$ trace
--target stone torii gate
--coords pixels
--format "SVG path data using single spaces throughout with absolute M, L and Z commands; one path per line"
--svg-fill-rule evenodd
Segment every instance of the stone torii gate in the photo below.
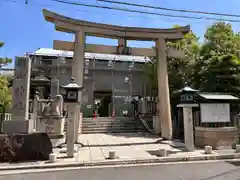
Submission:
M 166 29 L 144 28 L 116 26 L 112 25 L 95 23 L 91 22 L 73 19 L 44 9 L 43 13 L 46 20 L 54 24 L 56 30 L 75 34 L 75 42 L 54 41 L 54 49 L 74 51 L 74 55 L 72 69 L 72 75 L 76 78 L 76 82 L 81 86 L 83 85 L 84 53 L 89 52 L 109 54 L 124 54 L 136 56 L 146 56 L 151 57 L 155 56 L 158 60 L 158 91 L 160 119 L 162 137 L 168 139 L 172 139 L 172 124 L 170 104 L 169 90 L 167 66 L 167 58 L 184 58 L 184 53 L 176 49 L 166 48 L 166 41 L 176 41 L 182 39 L 186 33 L 190 32 L 190 27 L 188 26 L 178 28 Z M 92 36 L 116 39 L 118 39 L 118 46 L 111 46 L 91 44 L 85 44 L 85 36 Z M 127 40 L 134 40 L 155 41 L 156 43 L 156 50 L 148 48 L 133 48 L 127 47 Z M 75 112 L 80 113 L 81 98 L 80 103 Z

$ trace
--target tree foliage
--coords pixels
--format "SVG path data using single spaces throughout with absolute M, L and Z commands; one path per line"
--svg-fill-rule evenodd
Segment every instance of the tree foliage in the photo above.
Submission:
M 171 92 L 182 87 L 186 81 L 190 83 L 192 87 L 203 91 L 214 92 L 230 92 L 236 95 L 240 96 L 238 92 L 240 89 L 240 74 L 239 76 L 240 68 L 240 33 L 235 33 L 232 28 L 231 24 L 223 22 L 218 22 L 207 28 L 204 37 L 204 43 L 200 44 L 199 39 L 191 30 L 182 40 L 174 43 L 167 43 L 168 47 L 176 48 L 184 51 L 186 57 L 183 59 L 168 59 L 168 66 L 169 80 L 170 92 Z M 152 81 L 149 83 L 157 90 L 156 60 L 154 59 L 146 65 L 147 74 Z
M 193 70 L 196 60 L 197 57 L 198 59 L 200 48 L 199 42 L 199 38 L 191 31 L 190 32 L 186 34 L 182 40 L 172 43 L 174 42 L 168 42 L 168 47 L 173 48 L 175 48 L 181 50 L 185 53 L 185 58 L 183 59 L 168 59 L 168 68 L 169 76 L 170 92 L 171 92 L 182 87 L 183 87 L 185 82 L 190 82 L 191 84 L 193 74 Z M 179 27 L 178 25 L 174 25 L 175 28 Z
M 12 63 L 12 59 L 7 57 L 0 57 L 0 67 L 1 67 L 10 63 Z M 1 49 L 4 45 L 4 43 L 2 42 L 0 42 L 0 47 Z
M 2 42 L 0 42 L 0 48 L 5 44 Z
M 205 34 L 205 41 L 201 48 L 200 53 L 200 57 L 196 63 L 196 70 L 198 73 L 195 79 L 200 89 L 204 91 L 215 92 L 230 92 L 236 95 L 239 90 L 240 84 L 239 78 L 240 62 L 239 57 L 240 43 L 240 39 L 238 34 L 234 33 L 231 24 L 221 22 L 214 24 L 208 28 Z
M 4 114 L 7 110 L 9 110 L 11 106 L 12 96 L 11 88 L 9 88 L 9 78 L 8 76 L 0 75 L 0 114 Z M 0 58 L 0 67 L 1 67 L 8 64 L 12 62 L 12 59 L 5 57 L 7 58 Z M 0 47 L 1 49 L 4 45 L 4 43 L 2 42 L 0 42 Z
M 0 113 L 2 114 L 6 112 L 6 111 L 10 109 L 11 105 L 12 97 L 12 92 L 11 88 L 8 87 L 8 81 L 7 77 L 3 76 L 5 75 L 0 75 Z
M 199 39 L 191 30 L 182 40 L 175 42 L 169 42 L 167 43 L 167 47 L 171 48 L 175 48 L 184 51 L 185 55 L 185 59 L 168 59 L 168 72 L 169 82 L 170 92 L 171 92 L 182 87 L 186 81 L 191 81 L 191 79 L 193 72 L 192 68 L 194 68 L 195 62 L 195 60 L 199 53 L 199 45 L 198 41 Z M 151 95 L 156 96 L 157 94 L 157 63 L 155 58 L 152 58 L 151 61 L 146 64 L 146 73 L 149 80 L 149 86 L 152 91 Z M 179 27 L 178 25 L 174 25 L 175 28 Z

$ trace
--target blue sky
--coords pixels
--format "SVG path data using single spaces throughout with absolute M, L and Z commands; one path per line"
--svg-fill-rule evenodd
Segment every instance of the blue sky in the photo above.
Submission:
M 0 57 L 7 56 L 12 58 L 23 55 L 27 52 L 32 52 L 40 48 L 52 48 L 53 40 L 72 40 L 74 35 L 55 31 L 54 26 L 50 23 L 45 21 L 43 17 L 42 10 L 44 8 L 75 18 L 102 23 L 130 26 L 164 28 L 171 28 L 174 24 L 185 25 L 190 24 L 192 29 L 201 39 L 207 27 L 213 23 L 213 21 L 205 20 L 196 20 L 164 17 L 133 13 L 122 12 L 110 10 L 68 5 L 55 2 L 51 0 L 28 0 L 29 4 L 25 6 L 25 0 L 0 0 L 0 41 L 5 42 L 5 46 L 0 51 Z M 192 9 L 202 11 L 211 11 L 223 13 L 240 14 L 240 0 L 159 0 L 120 0 L 122 1 L 160 6 L 169 8 Z M 118 44 L 116 40 L 88 37 L 87 42 L 113 45 Z M 68 1 L 82 2 L 90 4 L 98 4 L 121 7 L 125 7 L 122 5 L 113 5 L 106 3 L 101 3 L 94 0 L 70 0 Z M 149 47 L 153 44 L 150 42 L 140 42 L 130 42 L 129 45 L 139 47 Z M 233 27 L 235 31 L 240 31 L 240 23 L 233 23 Z M 181 14 L 157 10 L 158 13 Z M 136 8 L 140 10 L 151 11 L 156 11 L 156 10 Z M 185 15 L 193 15 L 185 13 Z M 134 7 L 127 7 L 135 9 Z M 194 15 L 197 16 L 203 16 L 201 15 Z M 12 68 L 13 64 L 10 65 Z

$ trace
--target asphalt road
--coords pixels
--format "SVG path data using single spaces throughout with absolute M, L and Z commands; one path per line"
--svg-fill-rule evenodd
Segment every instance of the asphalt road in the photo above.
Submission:
M 0 180 L 227 180 L 240 180 L 240 167 L 226 162 L 191 162 L 187 163 L 170 164 L 150 165 L 132 166 L 116 167 L 103 167 L 95 168 L 97 167 L 85 168 L 65 169 L 37 170 L 42 172 L 33 171 L 33 170 L 27 172 L 17 171 L 5 172 L 4 171 L 5 175 L 0 175 Z

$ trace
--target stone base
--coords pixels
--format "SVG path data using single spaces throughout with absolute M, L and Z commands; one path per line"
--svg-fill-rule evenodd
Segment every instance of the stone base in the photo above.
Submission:
M 51 116 L 47 117 L 41 117 L 38 119 L 38 123 L 36 124 L 38 124 L 37 131 L 42 132 L 46 132 L 44 133 L 59 135 L 63 134 L 64 130 L 65 118 L 63 117 L 58 117 Z
M 54 148 L 55 148 L 59 146 L 61 144 L 65 143 L 66 141 L 66 135 L 64 134 L 48 134 L 49 137 L 51 141 L 53 149 Z
M 29 133 L 33 131 L 33 120 L 21 120 L 17 121 L 11 120 L 5 120 L 7 121 L 3 121 L 3 133 L 9 134 L 12 133 Z
M 209 128 L 201 127 L 195 127 L 195 145 L 198 147 L 212 146 L 213 149 L 226 148 L 232 148 L 232 145 L 237 143 L 238 139 L 238 132 L 236 127 Z
M 153 116 L 153 129 L 155 134 L 160 134 L 161 132 L 161 131 L 160 116 L 159 115 Z

